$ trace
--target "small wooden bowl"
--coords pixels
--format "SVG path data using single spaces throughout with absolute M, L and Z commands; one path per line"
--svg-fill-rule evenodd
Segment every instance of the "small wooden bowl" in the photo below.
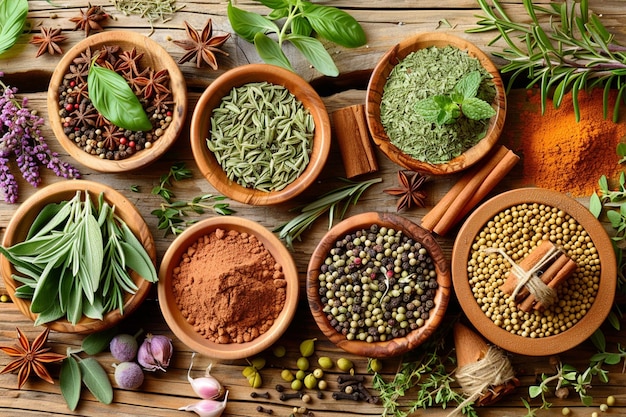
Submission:
M 408 352 L 421 344 L 432 334 L 442 321 L 448 304 L 451 288 L 450 268 L 441 248 L 435 239 L 429 232 L 412 222 L 398 215 L 387 213 L 368 212 L 353 216 L 335 225 L 321 240 L 312 254 L 308 267 L 306 287 L 309 305 L 313 316 L 321 331 L 336 345 L 347 352 L 366 357 L 381 358 L 396 356 Z M 384 342 L 372 342 L 349 340 L 332 326 L 323 310 L 324 306 L 320 300 L 318 279 L 320 272 L 320 268 L 326 259 L 331 248 L 335 248 L 335 243 L 349 233 L 361 229 L 367 229 L 374 224 L 402 231 L 407 236 L 422 244 L 427 250 L 433 261 L 437 275 L 438 288 L 434 300 L 435 305 L 424 325 L 402 337 L 398 337 Z
M 461 228 L 454 243 L 452 255 L 452 275 L 454 288 L 461 307 L 470 321 L 481 334 L 493 343 L 511 352 L 533 356 L 545 356 L 561 353 L 580 344 L 594 333 L 604 321 L 610 311 L 615 295 L 617 268 L 615 254 L 611 241 L 602 225 L 582 204 L 571 198 L 555 191 L 537 188 L 527 188 L 508 191 L 490 199 L 478 208 L 470 215 Z M 570 328 L 555 335 L 533 338 L 521 336 L 509 332 L 492 322 L 481 309 L 474 296 L 469 281 L 467 267 L 475 237 L 496 214 L 511 207 L 525 203 L 538 203 L 557 208 L 568 214 L 582 226 L 593 242 L 599 255 L 601 270 L 598 290 L 594 302 L 584 316 Z
M 187 229 L 174 240 L 167 250 L 162 260 L 159 272 L 158 297 L 162 313 L 169 327 L 180 340 L 191 349 L 209 357 L 224 360 L 234 360 L 250 357 L 268 348 L 278 340 L 287 329 L 295 314 L 298 303 L 299 291 L 299 284 L 297 268 L 291 255 L 279 239 L 263 226 L 251 220 L 233 216 L 208 218 L 197 223 Z M 181 313 L 172 290 L 173 280 L 173 271 L 180 263 L 183 253 L 200 238 L 213 232 L 217 229 L 234 230 L 256 236 L 278 263 L 282 266 L 285 279 L 287 283 L 285 306 L 270 329 L 250 342 L 240 343 L 227 343 L 223 344 L 212 342 L 197 332 Z
M 183 129 L 187 112 L 187 92 L 185 79 L 177 64 L 163 47 L 148 37 L 131 31 L 116 30 L 103 32 L 89 36 L 75 45 L 65 53 L 52 75 L 47 94 L 47 105 L 50 123 L 55 136 L 65 150 L 77 161 L 83 165 L 99 172 L 113 173 L 131 171 L 145 167 L 160 158 L 175 142 Z M 82 149 L 64 133 L 64 129 L 59 114 L 59 88 L 62 84 L 64 76 L 73 60 L 88 48 L 97 49 L 105 45 L 115 45 L 124 50 L 130 50 L 135 47 L 137 52 L 145 54 L 139 63 L 145 67 L 150 67 L 156 70 L 167 69 L 170 77 L 170 86 L 174 103 L 171 122 L 161 137 L 152 143 L 152 147 L 139 151 L 127 158 L 119 160 L 102 159 L 96 155 L 91 155 Z
M 282 203 L 298 195 L 313 183 L 323 168 L 329 153 L 331 140 L 331 131 L 329 117 L 323 102 L 313 88 L 303 79 L 296 74 L 283 68 L 265 64 L 249 64 L 232 69 L 217 78 L 204 92 L 198 102 L 192 115 L 190 139 L 194 158 L 203 176 L 221 193 L 236 201 L 253 205 L 272 205 Z M 297 98 L 312 115 L 315 123 L 312 152 L 307 167 L 297 179 L 280 191 L 267 192 L 244 187 L 229 179 L 211 151 L 207 147 L 206 140 L 210 135 L 210 119 L 214 108 L 219 106 L 223 97 L 233 89 L 249 83 L 263 81 L 285 87 Z
M 147 225 L 134 205 L 120 193 L 105 185 L 90 181 L 82 180 L 67 180 L 52 184 L 38 191 L 19 206 L 8 224 L 2 243 L 5 248 L 24 241 L 32 223 L 43 207 L 50 203 L 56 203 L 69 200 L 74 197 L 77 191 L 83 192 L 88 191 L 92 201 L 96 204 L 100 193 L 104 192 L 104 199 L 115 208 L 115 213 L 127 224 L 143 245 L 152 260 L 156 265 L 156 249 L 153 237 Z M 102 320 L 97 320 L 84 317 L 75 325 L 64 319 L 50 322 L 45 325 L 58 332 L 85 334 L 101 331 L 112 327 L 136 310 L 148 295 L 152 284 L 145 280 L 133 270 L 130 275 L 139 288 L 135 294 L 126 294 L 123 315 L 117 309 L 106 314 Z M 6 288 L 13 302 L 23 314 L 34 321 L 38 316 L 30 311 L 30 301 L 15 296 L 15 291 L 21 284 L 13 279 L 12 275 L 17 273 L 13 266 L 4 256 L 0 256 L 0 269 Z
M 373 139 L 382 152 L 393 162 L 407 169 L 435 175 L 442 175 L 454 173 L 465 169 L 473 165 L 489 152 L 498 140 L 504 124 L 506 112 L 506 94 L 498 69 L 484 52 L 467 40 L 449 34 L 436 32 L 428 32 L 415 35 L 402 41 L 391 49 L 380 59 L 371 76 L 367 90 L 366 105 L 366 113 L 368 126 Z M 411 53 L 421 49 L 433 46 L 444 47 L 449 45 L 467 51 L 469 55 L 479 60 L 484 68 L 493 76 L 492 80 L 496 89 L 496 95 L 494 103 L 496 115 L 491 118 L 485 137 L 465 152 L 446 163 L 438 164 L 433 164 L 415 159 L 402 151 L 391 142 L 381 122 L 380 107 L 386 82 L 395 65 Z

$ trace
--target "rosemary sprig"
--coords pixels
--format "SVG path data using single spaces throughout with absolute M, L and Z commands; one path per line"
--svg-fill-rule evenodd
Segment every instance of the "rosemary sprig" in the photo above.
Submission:
M 548 96 L 551 91 L 555 107 L 559 107 L 565 94 L 571 91 L 574 110 L 577 121 L 580 117 L 578 98 L 579 91 L 599 87 L 604 87 L 604 117 L 607 118 L 609 106 L 609 93 L 612 88 L 616 88 L 618 92 L 613 112 L 613 121 L 617 123 L 619 106 L 626 90 L 626 47 L 617 43 L 614 37 L 601 22 L 599 17 L 588 10 L 588 0 L 556 2 L 551 2 L 546 7 L 533 4 L 533 0 L 523 0 L 523 4 L 531 20 L 529 24 L 516 23 L 506 13 L 498 0 L 492 0 L 493 7 L 489 5 L 489 0 L 477 0 L 485 16 L 479 16 L 478 27 L 467 31 L 473 33 L 497 30 L 500 34 L 489 43 L 490 46 L 500 39 L 504 40 L 509 47 L 493 54 L 509 62 L 500 70 L 504 73 L 512 72 L 509 89 L 517 77 L 525 73 L 529 81 L 528 88 L 536 84 L 540 85 L 543 113 Z
M 356 182 L 341 178 L 348 184 L 331 191 L 321 196 L 312 203 L 306 205 L 300 208 L 301 213 L 288 222 L 277 227 L 273 232 L 279 232 L 279 238 L 285 241 L 288 248 L 293 250 L 293 241 L 296 239 L 300 240 L 300 236 L 304 231 L 310 227 L 312 223 L 328 211 L 329 213 L 329 229 L 332 227 L 335 217 L 342 219 L 349 206 L 356 204 L 363 192 L 373 184 L 381 182 L 382 178 L 377 178 L 360 182 Z
M 192 171 L 184 166 L 186 165 L 181 162 L 173 165 L 168 172 L 160 177 L 160 183 L 152 189 L 152 194 L 161 196 L 164 200 L 158 209 L 154 210 L 150 213 L 158 217 L 158 230 L 165 230 L 165 237 L 169 234 L 178 235 L 187 227 L 197 222 L 197 219 L 186 219 L 191 213 L 204 214 L 207 210 L 211 210 L 220 215 L 230 215 L 236 211 L 229 207 L 229 203 L 218 203 L 226 199 L 226 197 L 219 195 L 207 194 L 196 196 L 190 201 L 174 201 L 175 194 L 170 188 L 173 182 L 192 177 Z M 211 205 L 209 201 L 214 201 L 219 202 Z

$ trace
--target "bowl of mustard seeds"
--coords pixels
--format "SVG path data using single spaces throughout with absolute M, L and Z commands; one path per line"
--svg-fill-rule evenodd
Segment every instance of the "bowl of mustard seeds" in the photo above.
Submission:
M 482 335 L 505 350 L 523 355 L 540 356 L 558 354 L 576 346 L 592 335 L 606 318 L 613 303 L 616 285 L 616 257 L 610 239 L 601 223 L 579 202 L 561 193 L 541 188 L 525 188 L 506 192 L 492 198 L 476 209 L 462 226 L 454 243 L 452 255 L 452 280 L 459 303 L 470 321 Z M 548 245 L 555 247 L 576 264 L 576 270 L 555 288 L 556 296 L 552 303 L 541 308 L 523 309 L 524 303 L 514 299 L 513 294 L 503 291 L 505 282 L 534 252 Z M 549 265 L 546 261 L 545 267 L 535 270 L 538 276 L 548 271 Z

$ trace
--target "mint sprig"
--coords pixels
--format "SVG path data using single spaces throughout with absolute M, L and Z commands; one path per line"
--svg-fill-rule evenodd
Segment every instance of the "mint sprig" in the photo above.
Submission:
M 495 111 L 489 103 L 477 97 L 476 97 L 482 78 L 480 72 L 476 70 L 465 75 L 458 81 L 453 90 L 449 95 L 435 95 L 426 99 L 418 101 L 415 105 L 415 109 L 418 114 L 428 121 L 436 123 L 440 125 L 455 123 L 461 115 L 473 120 L 478 120 L 487 119 L 495 115 Z

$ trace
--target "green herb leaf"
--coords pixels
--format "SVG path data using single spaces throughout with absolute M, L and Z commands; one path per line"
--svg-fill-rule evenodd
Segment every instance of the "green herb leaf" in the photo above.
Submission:
M 293 71 L 293 69 L 288 59 L 277 42 L 273 40 L 262 32 L 257 32 L 253 41 L 258 54 L 264 62 L 284 68 Z
M 461 78 L 457 83 L 454 88 L 454 92 L 458 93 L 465 99 L 477 96 L 478 89 L 480 85 L 482 77 L 479 71 L 475 70 L 468 73 Z
M 227 13 L 231 26 L 235 32 L 235 33 L 249 42 L 254 42 L 256 33 L 280 32 L 278 26 L 270 20 L 260 15 L 240 9 L 232 5 L 230 0 L 227 7 Z
M 540 386 L 529 386 L 529 395 L 531 398 L 535 398 L 541 395 L 543 391 L 542 390 Z
M 81 373 L 79 364 L 74 357 L 68 356 L 63 360 L 59 376 L 61 392 L 69 409 L 73 411 L 75 410 L 80 399 L 81 385 Z
M 350 48 L 358 47 L 366 44 L 366 36 L 364 31 L 356 19 L 349 14 L 341 10 L 334 7 L 319 5 L 307 2 L 303 2 L 302 10 L 305 16 L 315 31 L 322 37 L 339 45 Z
M 95 108 L 107 119 L 115 125 L 121 128 L 133 131 L 146 131 L 152 129 L 152 125 L 138 98 L 134 93 L 123 77 L 115 72 L 106 68 L 99 66 L 94 62 L 90 67 L 88 75 L 88 86 L 89 96 Z
M 319 40 L 306 36 L 291 34 L 286 39 L 290 41 L 305 57 L 315 68 L 325 75 L 335 77 L 340 73 L 330 55 Z
M 432 122 L 436 122 L 442 109 L 438 102 L 435 99 L 435 97 L 431 97 L 426 99 L 418 101 L 415 105 L 415 110 L 419 116 L 423 117 L 426 120 Z
M 152 282 L 156 282 L 158 278 L 157 279 L 155 268 L 151 261 L 147 262 L 138 250 L 131 245 L 121 240 L 120 244 L 123 250 L 127 266 L 136 272 L 147 281 Z
M 34 326 L 39 326 L 45 324 L 63 317 L 65 313 L 57 303 L 52 303 L 48 309 L 38 314 L 34 322 Z
M 596 192 L 594 192 L 591 196 L 589 202 L 589 211 L 595 216 L 593 217 L 599 218 L 600 215 L 602 211 L 603 205 L 600 199 L 600 198 Z
M 474 120 L 478 120 L 487 119 L 493 117 L 496 113 L 492 106 L 487 102 L 476 97 L 471 97 L 464 100 L 461 106 L 461 110 L 464 115 L 470 119 Z
M 286 8 L 290 5 L 289 4 L 287 0 L 256 0 L 259 2 L 269 8 L 274 9 L 279 9 Z
M 81 347 L 84 352 L 89 355 L 95 355 L 103 351 L 109 347 L 110 342 L 116 334 L 118 334 L 119 330 L 116 326 L 99 332 L 90 334 L 85 337 L 82 342 Z
M 291 23 L 291 30 L 292 34 L 297 35 L 301 35 L 306 37 L 310 37 L 313 30 L 308 20 L 301 16 L 295 16 Z M 310 38 L 313 39 L 315 38 Z
M 11 48 L 16 42 L 18 38 L 22 33 L 27 18 L 28 8 L 28 4 L 27 0 L 0 0 L 0 54 L 2 54 Z
M 105 404 L 111 404 L 113 397 L 113 390 L 107 374 L 99 363 L 93 358 L 87 358 L 80 360 L 79 365 L 82 376 L 82 380 L 92 394 L 101 402 Z
M 67 205 L 66 201 L 59 203 L 51 203 L 46 205 L 40 212 L 32 223 L 26 238 L 28 240 L 38 233 L 41 228 L 45 225 L 49 225 L 54 217 L 60 212 L 63 207 Z

